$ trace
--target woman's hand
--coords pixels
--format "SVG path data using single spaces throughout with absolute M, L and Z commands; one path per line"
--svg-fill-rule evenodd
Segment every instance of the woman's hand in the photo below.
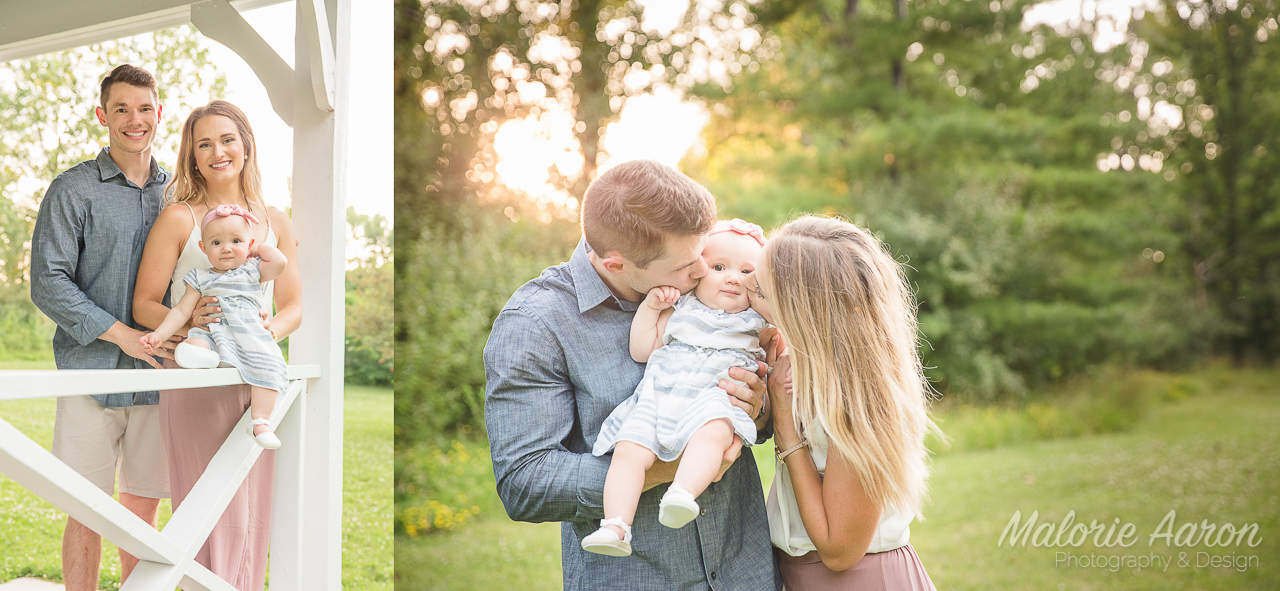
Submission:
M 191 325 L 192 328 L 199 328 L 207 330 L 208 325 L 215 323 L 221 322 L 221 319 L 214 315 L 221 312 L 221 308 L 217 304 L 218 298 L 214 296 L 205 296 L 200 299 L 192 314 Z
M 784 439 L 787 443 L 794 444 L 800 440 L 796 430 L 793 415 L 793 396 L 791 390 L 791 363 L 788 352 L 784 350 L 779 354 L 768 382 L 768 389 L 769 403 L 774 421 L 775 436 Z

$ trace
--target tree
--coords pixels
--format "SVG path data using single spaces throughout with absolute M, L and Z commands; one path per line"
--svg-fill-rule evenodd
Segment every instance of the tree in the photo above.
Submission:
M 1130 101 L 1098 77 L 1129 64 L 1128 46 L 1097 51 L 1084 30 L 1023 25 L 1030 2 L 928 2 L 801 0 L 756 4 L 759 20 L 781 48 L 757 73 L 743 74 L 730 92 L 703 92 L 713 104 L 707 156 L 690 167 L 719 194 L 723 213 L 775 225 L 802 211 L 841 213 L 879 234 L 906 265 L 916 289 L 928 372 L 941 390 L 974 400 L 1024 394 L 1036 386 L 1112 361 L 1149 362 L 1181 358 L 1192 348 L 1197 324 L 1182 321 L 1191 304 L 1169 271 L 1139 253 L 1152 246 L 1174 255 L 1177 241 L 1167 228 L 1168 183 L 1146 166 L 1104 174 L 1098 160 L 1139 157 L 1113 137 L 1139 124 L 1115 117 Z
M 394 279 L 392 270 L 394 262 L 394 230 L 387 218 L 380 214 L 368 216 L 357 213 L 353 207 L 347 207 L 347 218 L 351 244 L 357 244 L 364 248 L 364 253 L 348 259 L 349 267 L 346 273 L 346 378 L 353 383 L 391 385 L 394 372 L 394 346 L 392 338 Z
M 1217 314 L 1227 322 L 1220 346 L 1238 363 L 1250 357 L 1273 362 L 1280 354 L 1280 268 L 1275 261 L 1280 252 L 1280 146 L 1276 139 L 1280 124 L 1280 73 L 1275 66 L 1280 57 L 1280 44 L 1276 43 L 1278 10 L 1275 2 L 1194 2 L 1163 0 L 1138 29 L 1147 64 L 1133 73 L 1137 112 L 1169 112 L 1138 133 L 1135 142 L 1164 157 L 1170 163 L 1169 178 L 1177 177 L 1176 191 L 1182 203 L 1174 225 L 1190 258 L 1198 310 Z

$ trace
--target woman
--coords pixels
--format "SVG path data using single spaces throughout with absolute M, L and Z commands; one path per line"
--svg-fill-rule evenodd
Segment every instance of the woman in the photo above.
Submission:
M 283 211 L 264 205 L 254 134 L 243 112 L 228 102 L 216 100 L 193 111 L 184 123 L 175 174 L 167 193 L 167 207 L 161 212 L 146 242 L 135 290 L 133 309 L 137 321 L 156 329 L 170 309 L 161 303 L 167 291 L 171 302 L 179 302 L 186 288 L 181 278 L 195 267 L 207 268 L 210 263 L 199 247 L 200 233 L 198 221 L 219 205 L 235 205 L 250 211 L 265 223 L 252 225 L 251 236 L 260 243 L 277 246 L 290 262 L 282 275 L 264 287 L 268 298 L 274 297 L 277 313 L 263 322 L 277 342 L 298 328 L 302 318 L 301 285 L 298 271 L 296 245 L 290 219 Z M 250 386 L 236 386 L 162 391 L 160 403 L 162 433 L 167 445 L 173 506 L 176 510 L 250 404 Z M 245 479 L 197 557 L 197 561 L 241 591 L 262 591 L 265 581 L 270 523 L 274 452 L 265 451 Z M 184 335 L 189 328 L 219 322 L 216 298 L 202 298 L 188 325 L 177 333 Z M 170 359 L 165 367 L 178 367 Z
M 778 328 L 788 350 L 774 369 L 769 394 L 779 466 L 768 501 L 770 529 L 786 588 L 790 591 L 841 589 L 873 590 L 890 589 L 933 590 L 933 585 L 909 541 L 909 524 L 919 512 L 927 475 L 924 435 L 933 426 L 926 409 L 927 388 L 917 350 L 917 326 L 912 297 L 901 268 L 869 232 L 841 220 L 803 216 L 772 234 L 747 285 L 755 309 Z

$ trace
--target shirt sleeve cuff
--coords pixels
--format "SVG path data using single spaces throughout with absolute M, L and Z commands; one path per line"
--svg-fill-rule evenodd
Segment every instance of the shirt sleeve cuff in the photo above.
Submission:
M 100 337 L 117 322 L 116 318 L 104 310 L 95 307 L 93 311 L 69 332 L 81 346 L 86 346 Z
M 577 496 L 578 504 L 577 521 L 587 521 L 603 519 L 603 488 L 611 460 L 611 456 L 598 457 L 588 452 L 581 455 L 581 459 L 578 473 L 578 491 Z

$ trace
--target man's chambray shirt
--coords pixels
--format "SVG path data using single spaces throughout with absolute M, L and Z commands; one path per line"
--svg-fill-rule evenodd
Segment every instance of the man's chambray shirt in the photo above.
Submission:
M 118 320 L 133 329 L 147 330 L 136 323 L 132 315 L 133 292 L 143 248 L 160 210 L 168 175 L 152 158 L 149 178 L 141 188 L 128 179 L 109 156 L 109 148 L 103 148 L 95 160 L 84 161 L 56 177 L 41 202 L 32 240 L 31 267 L 31 296 L 34 303 L 57 324 L 52 344 L 58 369 L 80 369 L 151 368 L 145 361 L 132 358 L 113 343 L 97 339 Z M 158 404 L 158 391 L 93 396 L 102 404 L 113 407 Z
M 597 529 L 603 516 L 603 485 L 612 456 L 594 457 L 590 452 L 604 420 L 617 405 L 632 394 L 643 374 L 644 364 L 634 362 L 629 353 L 630 324 L 638 304 L 616 299 L 591 264 L 581 240 L 570 261 L 547 269 L 516 291 L 496 320 L 484 353 L 487 383 L 485 412 L 498 491 L 512 520 L 531 522 L 561 521 L 564 589 L 593 590 L 605 587 L 634 590 L 775 590 L 782 588 L 772 551 L 759 472 L 751 452 L 744 452 L 719 483 L 713 483 L 697 500 L 703 512 L 682 529 L 671 529 L 657 523 L 658 501 L 669 485 L 656 486 L 642 495 L 633 525 L 633 554 L 625 558 L 583 552 L 580 540 Z

